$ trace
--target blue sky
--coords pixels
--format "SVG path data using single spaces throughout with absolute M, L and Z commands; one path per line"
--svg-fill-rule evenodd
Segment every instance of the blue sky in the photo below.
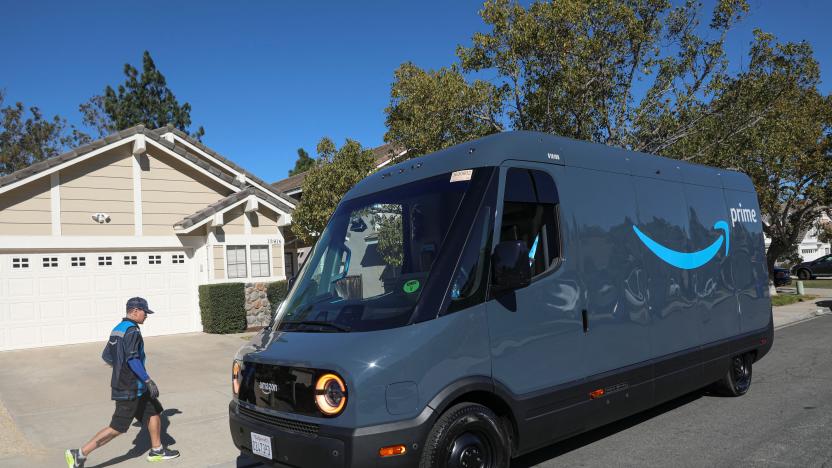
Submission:
M 7 91 L 6 104 L 17 101 L 40 107 L 46 115 L 58 114 L 79 125 L 78 105 L 110 84 L 114 86 L 123 81 L 123 66 L 127 61 L 140 68 L 142 51 L 149 50 L 180 102 L 191 102 L 193 126 L 205 126 L 204 143 L 268 181 L 282 179 L 293 165 L 298 146 L 314 154 L 315 143 L 326 134 L 340 145 L 348 136 L 371 148 L 384 143 L 384 109 L 388 104 L 393 72 L 401 62 L 411 61 L 424 68 L 436 68 L 454 63 L 457 44 L 468 44 L 473 33 L 486 30 L 478 14 L 481 1 L 424 1 L 230 2 L 194 2 L 34 1 L 4 2 L 0 26 L 0 89 Z M 821 65 L 824 93 L 832 90 L 832 54 L 828 18 L 832 17 L 832 2 L 800 0 L 751 0 L 751 14 L 730 34 L 727 49 L 734 68 L 740 66 L 746 58 L 754 27 L 776 34 L 779 40 L 809 40 Z

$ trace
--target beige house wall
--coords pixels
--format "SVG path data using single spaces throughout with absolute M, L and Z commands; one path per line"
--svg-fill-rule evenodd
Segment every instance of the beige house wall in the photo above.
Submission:
M 223 216 L 223 224 L 222 228 L 225 234 L 235 235 L 240 234 L 240 235 L 245 233 L 244 204 L 226 212 Z
M 146 156 L 142 158 L 141 171 L 143 235 L 175 235 L 173 224 L 230 194 L 231 190 L 214 181 L 181 162 L 155 148 L 148 148 Z
M 225 279 L 225 264 L 224 245 L 213 245 L 214 253 L 214 279 Z
M 285 266 L 284 263 L 283 249 L 283 245 L 279 244 L 272 245 L 272 275 L 277 277 L 284 276 L 285 272 L 284 271 Z
M 250 214 L 252 227 L 252 234 L 261 234 L 265 235 L 276 234 L 278 231 L 278 223 L 277 225 L 278 215 L 270 210 L 265 208 L 261 208 L 255 213 Z
M 60 186 L 61 234 L 68 236 L 102 236 L 106 235 L 125 236 L 134 235 L 133 180 L 132 156 L 128 145 L 115 149 L 84 162 L 69 167 L 59 172 Z M 100 224 L 91 218 L 95 213 L 106 213 L 111 221 Z
M 50 179 L 46 177 L 29 183 L 3 194 L 0 198 L 0 235 L 51 235 L 51 206 Z

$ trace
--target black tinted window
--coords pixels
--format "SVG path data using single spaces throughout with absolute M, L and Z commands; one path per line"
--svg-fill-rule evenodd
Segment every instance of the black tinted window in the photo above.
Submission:
M 529 261 L 535 275 L 542 273 L 555 263 L 560 256 L 559 248 L 560 244 L 557 217 L 558 196 L 554 181 L 548 173 L 536 170 L 513 168 L 507 171 L 500 237 L 500 241 L 521 240 L 525 242 L 529 252 Z

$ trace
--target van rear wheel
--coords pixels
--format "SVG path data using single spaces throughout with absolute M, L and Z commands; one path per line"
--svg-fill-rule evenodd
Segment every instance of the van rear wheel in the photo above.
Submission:
M 752 373 L 753 355 L 749 353 L 732 358 L 730 366 L 725 376 L 716 385 L 717 392 L 726 396 L 740 396 L 746 394 L 751 385 Z
M 508 466 L 510 456 L 509 449 L 509 440 L 497 415 L 487 407 L 472 403 L 460 403 L 447 410 L 436 422 L 429 433 L 420 462 L 420 468 L 438 467 L 443 468 L 498 468 Z
M 797 274 L 799 279 L 802 280 L 809 280 L 813 277 L 812 276 L 810 271 L 806 269 L 800 269 Z

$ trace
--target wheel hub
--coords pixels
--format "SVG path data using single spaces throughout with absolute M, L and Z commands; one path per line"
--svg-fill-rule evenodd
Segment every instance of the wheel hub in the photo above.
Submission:
M 454 441 L 450 448 L 448 468 L 485 468 L 489 466 L 490 452 L 487 444 L 482 438 L 475 434 L 469 432 L 461 435 Z

